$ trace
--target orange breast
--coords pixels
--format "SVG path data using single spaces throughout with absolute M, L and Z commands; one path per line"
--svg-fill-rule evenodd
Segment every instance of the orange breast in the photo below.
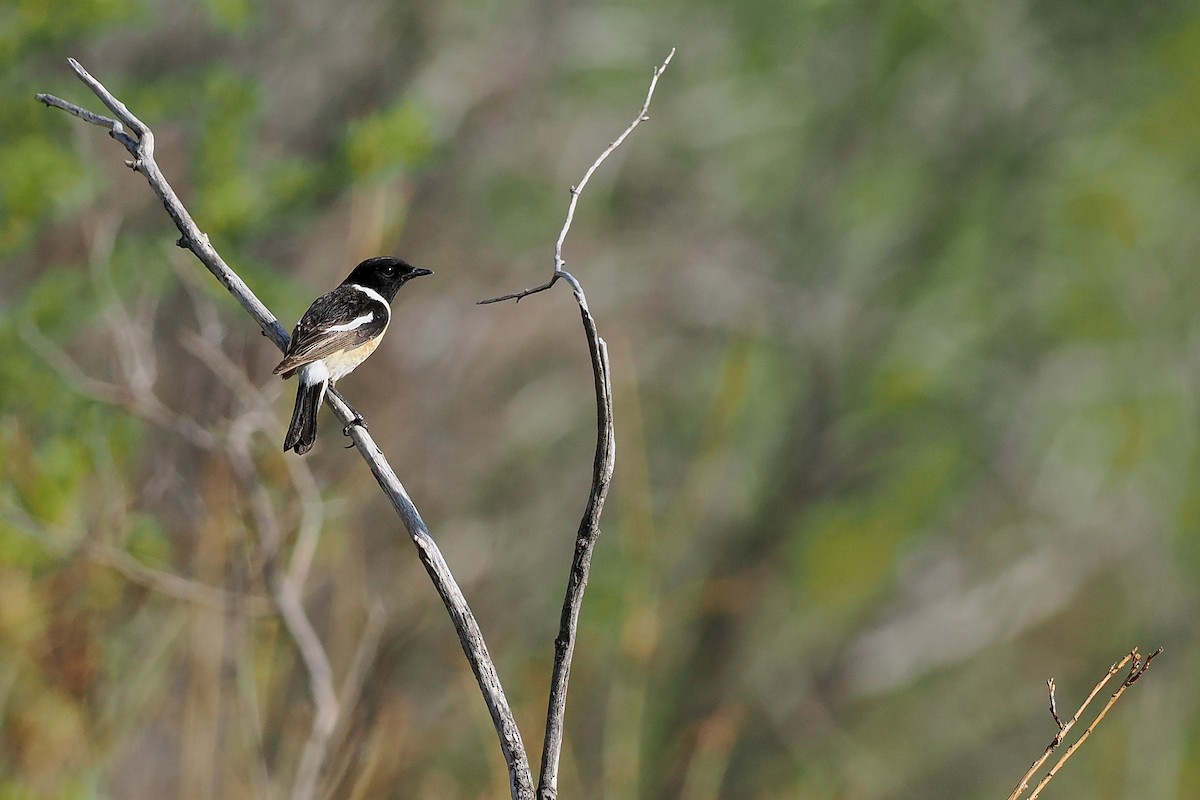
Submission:
M 326 364 L 330 374 L 331 381 L 335 381 L 347 375 L 374 352 L 383 336 L 382 334 L 359 346 L 324 358 Z

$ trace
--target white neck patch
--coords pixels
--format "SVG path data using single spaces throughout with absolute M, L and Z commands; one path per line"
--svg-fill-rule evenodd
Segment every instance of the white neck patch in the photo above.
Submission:
M 372 298 L 379 301 L 386 309 L 389 305 L 382 295 L 374 290 L 359 284 L 348 284 L 353 288 L 357 289 Z

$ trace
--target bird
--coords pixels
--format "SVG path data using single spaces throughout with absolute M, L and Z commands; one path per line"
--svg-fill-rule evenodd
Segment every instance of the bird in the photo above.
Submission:
M 318 412 L 327 391 L 337 381 L 350 373 L 376 350 L 387 329 L 391 318 L 390 303 L 403 285 L 414 278 L 433 274 L 431 270 L 415 267 L 401 259 L 391 256 L 380 256 L 361 261 L 339 286 L 314 301 L 296 325 L 282 361 L 272 371 L 286 379 L 298 373 L 299 382 L 294 410 L 282 448 L 302 456 L 312 448 L 316 437 Z M 355 418 L 343 431 L 346 435 L 354 424 L 364 424 L 362 416 L 352 409 Z

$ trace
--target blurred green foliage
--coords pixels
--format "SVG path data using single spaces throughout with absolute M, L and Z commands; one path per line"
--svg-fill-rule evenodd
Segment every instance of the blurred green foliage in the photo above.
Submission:
M 345 142 L 346 159 L 352 175 L 357 179 L 369 179 L 400 170 L 411 171 L 418 167 L 428 158 L 432 144 L 425 118 L 410 102 L 400 102 L 392 107 L 352 122 L 347 128 Z
M 332 797 L 504 797 L 507 782 L 488 721 L 451 631 L 389 509 L 330 423 L 302 468 L 277 453 L 291 391 L 268 375 L 277 355 L 217 285 L 175 246 L 170 220 L 106 134 L 32 100 L 42 90 L 102 110 L 63 64 L 74 55 L 155 130 L 159 162 L 204 231 L 286 325 L 360 258 L 393 250 L 438 274 L 403 297 L 382 354 L 344 386 L 424 511 L 477 612 L 535 761 L 557 609 L 591 463 L 591 385 L 576 314 L 565 291 L 477 309 L 473 300 L 544 281 L 571 186 L 639 106 L 652 65 L 678 46 L 646 123 L 600 171 L 584 195 L 565 253 L 611 346 L 617 398 L 618 470 L 584 612 L 571 692 L 561 796 L 675 798 L 1003 798 L 1052 734 L 1042 684 L 1052 674 L 1068 709 L 1129 646 L 1168 648 L 1051 787 L 1058 797 L 1194 797 L 1199 790 L 1200 709 L 1194 685 L 1200 539 L 1196 252 L 1200 252 L 1200 13 L 1189 3 L 708 3 L 355 5 L 18 0 L 0 11 L 0 335 L 0 523 L 0 797 L 283 797 L 311 723 L 307 678 L 279 621 L 265 612 L 258 500 L 221 444 L 246 443 L 282 531 L 286 561 L 316 512 L 323 530 L 304 594 L 339 681 L 349 673 L 373 598 L 390 614 L 357 703 L 349 704 L 324 779 Z

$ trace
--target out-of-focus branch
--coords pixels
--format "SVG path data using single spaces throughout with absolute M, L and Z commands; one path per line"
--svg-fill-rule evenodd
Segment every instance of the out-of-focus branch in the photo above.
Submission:
M 224 590 L 188 579 L 176 574 L 148 567 L 124 551 L 86 538 L 80 545 L 80 550 L 96 563 L 110 567 L 128 580 L 164 595 L 219 611 L 225 610 L 234 602 L 243 604 L 245 613 L 255 617 L 273 613 L 270 601 L 265 597 L 249 595 L 236 598 Z
M 305 508 L 288 570 L 279 569 L 279 553 L 282 542 L 282 529 L 267 492 L 259 479 L 250 448 L 251 437 L 270 416 L 267 402 L 262 393 L 212 339 L 193 335 L 183 337 L 183 347 L 200 360 L 238 396 L 249 411 L 231 426 L 225 453 L 250 504 L 260 541 L 263 571 L 278 610 L 308 672 L 315 713 L 293 784 L 291 798 L 314 798 L 318 781 L 332 745 L 334 734 L 344 716 L 341 710 L 354 704 L 338 696 L 328 655 L 303 606 L 302 590 L 315 550 L 323 517 L 318 490 L 306 465 L 295 465 L 291 474 Z M 357 680 L 356 674 L 365 669 L 378 641 L 381 614 L 373 606 L 361 644 L 356 652 L 354 670 L 346 680 Z M 219 326 L 215 320 L 209 321 L 210 335 L 218 333 Z M 303 459 L 286 459 L 289 465 Z M 306 484 L 297 483 L 296 478 L 306 479 Z
M 95 564 L 111 568 L 133 583 L 168 597 L 219 611 L 226 609 L 233 603 L 241 604 L 248 615 L 258 616 L 274 613 L 271 601 L 263 596 L 248 595 L 236 597 L 223 589 L 145 565 L 124 551 L 89 538 L 84 538 L 77 545 L 79 552 Z M 51 536 L 42 521 L 35 519 L 21 508 L 14 505 L 5 504 L 0 509 L 7 521 L 55 554 L 66 554 L 70 548 Z
M 226 459 L 249 500 L 263 556 L 263 569 L 274 606 L 297 650 L 308 674 L 314 705 L 313 724 L 298 766 L 291 797 L 300 800 L 314 798 L 320 770 L 326 760 L 330 741 L 341 715 L 328 656 L 304 608 L 300 591 L 312 553 L 301 557 L 302 567 L 285 572 L 277 568 L 282 529 L 265 489 L 258 478 L 250 450 L 250 437 L 260 429 L 255 420 L 264 418 L 262 397 L 248 383 L 232 379 L 232 363 L 197 338 L 185 338 L 185 346 L 237 392 L 251 410 L 241 418 L 250 424 L 234 424 L 229 436 L 219 436 L 169 408 L 154 392 L 148 377 L 155 372 L 154 356 L 145 337 L 132 336 L 127 330 L 140 327 L 120 308 L 113 335 L 126 330 L 126 342 L 119 350 L 125 385 L 112 384 L 90 378 L 69 356 L 51 343 L 31 322 L 21 327 L 21 337 L 42 354 L 77 391 L 122 407 L 149 421 L 169 427 L 195 446 Z M 145 567 L 126 553 L 85 539 L 80 549 L 94 560 L 116 569 L 130 579 L 169 595 L 222 609 L 236 600 L 224 591 Z M 261 598 L 246 598 L 260 602 L 248 606 L 257 612 L 262 608 Z
M 532 776 L 520 734 L 476 621 L 460 589 L 407 492 L 364 426 L 351 426 L 350 436 L 403 522 L 418 551 L 419 556 L 449 612 L 492 717 L 509 771 L 511 794 L 518 800 L 530 800 L 534 795 Z M 234 296 L 282 352 L 290 339 L 285 329 L 235 272 L 229 268 L 191 217 L 155 162 L 153 132 L 74 59 L 69 60 L 72 70 L 117 118 L 102 116 L 53 95 L 37 94 L 37 99 L 48 106 L 59 108 L 89 123 L 104 127 L 134 158 L 125 164 L 144 176 L 181 233 L 177 244 L 191 251 Z M 340 420 L 347 425 L 356 418 L 336 391 L 329 391 L 326 399 Z
M 1107 673 L 1097 683 L 1070 720 L 1064 723 L 1059 718 L 1055 696 L 1055 684 L 1053 678 L 1047 681 L 1050 711 L 1059 730 L 1041 756 L 1036 760 L 1022 777 L 1007 800 L 1017 800 L 1028 788 L 1031 779 L 1063 742 L 1067 734 L 1079 720 L 1082 714 L 1104 687 L 1126 664 L 1130 665 L 1129 673 L 1080 737 L 1067 749 L 1052 768 L 1036 785 L 1028 800 L 1035 800 L 1066 762 L 1087 739 L 1127 689 L 1145 674 L 1152 660 L 1163 652 L 1163 648 L 1159 647 L 1143 659 L 1136 647 L 1112 666 Z
M 289 574 L 278 567 L 278 552 L 282 536 L 278 521 L 266 491 L 259 478 L 246 440 L 233 442 L 228 450 L 229 460 L 242 490 L 250 499 L 250 505 L 264 555 L 263 566 L 266 581 L 288 633 L 296 646 L 309 677 L 310 691 L 314 705 L 314 715 L 309 736 L 301 755 L 290 797 L 294 800 L 307 800 L 316 796 L 317 781 L 327 758 L 329 744 L 341 714 L 341 708 L 334 685 L 333 671 L 326 651 L 304 607 L 300 587 Z
M 577 530 L 575 548 L 560 618 L 560 629 L 556 638 L 538 790 L 538 800 L 554 800 L 557 796 L 558 771 L 563 743 L 566 696 L 581 607 L 590 569 L 592 554 L 600 532 L 599 520 L 612 479 L 615 461 L 615 443 L 610 365 L 606 342 L 599 336 L 596 323 L 590 312 L 582 286 L 566 269 L 561 249 L 570 230 L 581 193 L 596 170 L 625 140 L 640 123 L 648 119 L 648 112 L 658 80 L 670 63 L 675 53 L 674 47 L 660 65 L 655 67 L 643 105 L 629 125 L 591 164 L 577 185 L 571 187 L 566 218 L 556 241 L 552 277 L 543 285 L 478 302 L 488 304 L 512 299 L 518 302 L 526 296 L 549 289 L 561 278 L 570 283 L 579 307 L 592 363 L 597 411 L 597 435 L 591 487 L 584 513 Z
M 343 708 L 350 709 L 357 704 L 370 664 L 375 657 L 387 615 L 383 602 L 377 598 L 369 603 L 366 621 L 355 649 L 353 657 L 339 692 L 339 700 Z M 331 764 L 326 777 L 326 786 L 337 788 L 352 764 L 361 764 L 358 754 L 354 752 L 354 745 L 361 741 L 361 736 L 355 736 L 348 726 L 348 715 L 343 714 L 333 738 L 334 748 L 342 750 L 343 754 L 339 762 Z M 325 794 L 332 797 L 332 788 Z
M 217 344 L 215 339 L 186 333 L 181 339 L 183 347 L 204 364 L 236 395 L 249 410 L 230 426 L 230 437 L 237 440 L 244 439 L 256 430 L 263 429 L 274 422 L 269 403 L 263 393 Z M 299 587 L 304 585 L 314 557 L 325 515 L 319 488 L 306 459 L 288 458 L 285 462 L 300 505 L 300 521 L 288 568 L 288 579 Z
M 104 381 L 89 376 L 63 351 L 59 348 L 31 322 L 24 320 L 18 326 L 18 336 L 32 349 L 68 383 L 81 393 L 105 403 L 124 408 L 134 414 L 167 430 L 171 430 L 196 447 L 205 450 L 213 450 L 219 446 L 217 436 L 188 417 L 178 414 L 161 402 L 157 396 L 148 391 L 137 391 L 130 387 Z

